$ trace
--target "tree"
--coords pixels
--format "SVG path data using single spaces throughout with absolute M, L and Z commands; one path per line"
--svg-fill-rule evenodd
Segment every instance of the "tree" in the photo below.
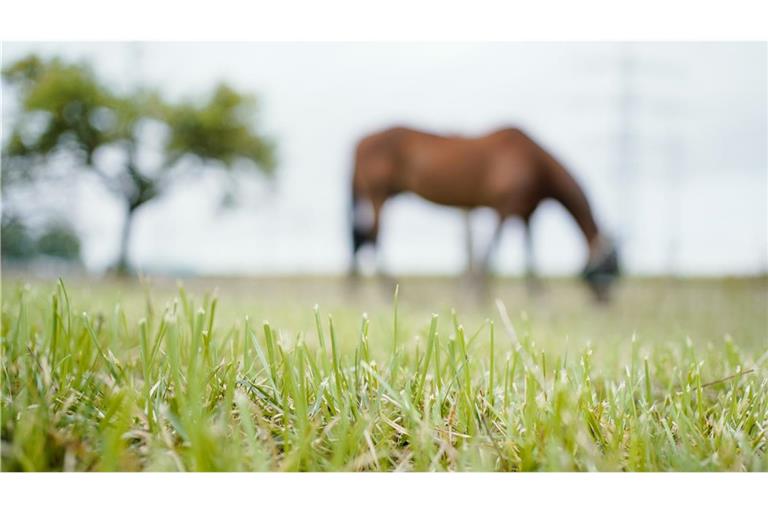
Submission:
M 0 231 L 0 252 L 4 261 L 15 262 L 27 262 L 42 256 L 53 257 L 63 261 L 74 262 L 80 262 L 80 241 L 75 232 L 69 224 L 60 219 L 47 222 L 37 234 L 18 217 L 13 215 L 3 215 Z
M 53 156 L 66 156 L 78 171 L 95 175 L 124 203 L 126 212 L 116 270 L 126 273 L 129 269 L 128 256 L 132 225 L 137 210 L 165 192 L 180 175 L 218 168 L 228 171 L 259 171 L 270 175 L 275 169 L 274 143 L 255 129 L 257 105 L 254 96 L 239 93 L 225 84 L 218 85 L 208 97 L 201 101 L 168 102 L 155 90 L 137 89 L 126 92 L 117 91 L 98 78 L 89 66 L 79 63 L 69 63 L 56 58 L 45 60 L 33 55 L 11 64 L 2 71 L 8 84 L 18 89 L 21 110 L 11 129 L 3 157 L 3 181 L 6 188 L 19 181 L 35 180 L 51 170 L 49 163 Z M 102 156 L 108 152 L 120 154 L 120 165 L 105 167 Z M 159 156 L 153 165 L 140 157 L 149 146 Z
M 37 241 L 36 248 L 40 254 L 53 257 L 67 261 L 79 261 L 80 257 L 80 241 L 73 229 L 67 224 L 63 222 L 52 222 L 46 228 Z
M 24 260 L 32 258 L 35 254 L 35 241 L 30 234 L 27 228 L 19 218 L 12 216 L 3 216 L 0 233 L 0 249 L 3 260 Z

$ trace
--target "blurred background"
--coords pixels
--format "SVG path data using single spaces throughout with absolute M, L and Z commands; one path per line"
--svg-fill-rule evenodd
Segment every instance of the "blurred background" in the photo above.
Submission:
M 441 133 L 480 135 L 502 126 L 519 126 L 558 157 L 583 185 L 600 221 L 620 243 L 626 272 L 637 275 L 765 275 L 768 271 L 768 150 L 767 55 L 765 43 L 513 43 L 409 44 L 375 43 L 7 43 L 3 44 L 2 135 L 3 150 L 2 231 L 3 270 L 24 269 L 39 273 L 77 272 L 103 274 L 120 263 L 145 273 L 179 276 L 230 275 L 342 274 L 349 263 L 348 199 L 353 147 L 364 134 L 398 124 Z M 429 203 L 412 195 L 401 195 L 385 206 L 380 239 L 382 264 L 391 274 L 456 274 L 465 267 L 463 216 L 459 211 Z M 538 269 L 545 275 L 568 275 L 580 271 L 587 253 L 575 224 L 558 204 L 544 203 L 533 219 Z M 522 226 L 510 221 L 493 264 L 498 274 L 517 275 L 523 271 Z M 485 245 L 494 227 L 491 211 L 477 210 L 471 219 L 477 245 Z M 130 232 L 123 229 L 130 212 Z

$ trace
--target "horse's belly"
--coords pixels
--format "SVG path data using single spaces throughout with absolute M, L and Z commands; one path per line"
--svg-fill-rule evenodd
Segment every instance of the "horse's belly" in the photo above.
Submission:
M 467 171 L 443 169 L 430 172 L 421 171 L 411 175 L 407 189 L 428 200 L 441 205 L 469 208 L 487 205 L 487 191 L 485 185 L 485 174 L 481 170 Z

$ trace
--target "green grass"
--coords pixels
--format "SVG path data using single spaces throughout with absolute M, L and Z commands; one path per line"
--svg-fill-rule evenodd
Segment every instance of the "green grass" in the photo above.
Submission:
M 585 300 L 584 290 L 569 281 L 550 281 L 547 295 L 533 300 L 520 293 L 518 283 L 502 282 L 494 291 L 504 302 L 477 305 L 446 280 L 405 280 L 398 301 L 370 287 L 350 298 L 336 282 L 275 280 L 241 282 L 221 280 L 219 295 L 204 292 L 212 282 L 192 282 L 187 290 L 155 282 L 150 289 L 130 283 L 77 282 L 70 289 L 61 283 L 4 281 L 2 311 L 2 470 L 337 471 L 565 471 L 768 470 L 768 284 L 765 279 L 725 281 L 631 281 L 624 284 L 614 304 L 599 309 Z

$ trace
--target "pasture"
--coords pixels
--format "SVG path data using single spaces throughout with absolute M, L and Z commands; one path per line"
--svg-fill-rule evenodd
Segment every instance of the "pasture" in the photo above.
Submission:
M 398 292 L 369 281 L 353 292 L 344 281 L 331 278 L 213 279 L 184 282 L 94 280 L 50 281 L 4 276 L 2 286 L 2 470 L 246 471 L 768 471 L 768 279 L 623 280 L 611 305 L 595 306 L 579 282 L 547 279 L 543 295 L 529 298 L 519 280 L 501 279 L 493 286 L 492 301 L 478 302 L 456 279 L 403 278 Z

